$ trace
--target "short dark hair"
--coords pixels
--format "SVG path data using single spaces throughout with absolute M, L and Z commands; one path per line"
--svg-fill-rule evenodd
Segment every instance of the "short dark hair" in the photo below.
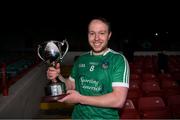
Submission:
M 108 27 L 108 31 L 111 32 L 111 24 L 106 18 L 98 16 L 99 17 L 95 16 L 97 17 L 93 17 L 90 21 L 89 24 L 94 20 L 99 20 L 106 24 Z

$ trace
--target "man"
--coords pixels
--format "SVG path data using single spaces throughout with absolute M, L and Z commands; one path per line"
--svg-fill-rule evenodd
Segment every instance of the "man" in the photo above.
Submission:
M 80 56 L 79 57 L 74 64 L 70 77 L 64 81 L 66 85 L 68 95 L 62 99 L 58 100 L 60 102 L 74 103 L 75 105 L 72 115 L 72 119 L 119 119 L 118 109 L 123 107 L 124 103 L 125 103 L 129 85 L 129 67 L 128 63 L 126 59 L 123 55 L 112 50 L 108 46 L 108 42 L 110 39 L 112 32 L 111 33 L 110 23 L 106 19 L 102 18 L 97 18 L 90 21 L 88 28 L 88 42 L 92 49 L 91 51 Z M 47 72 L 48 79 L 52 79 L 58 76 L 62 81 L 63 77 L 60 74 L 60 65 L 58 64 L 55 69 L 50 67 Z

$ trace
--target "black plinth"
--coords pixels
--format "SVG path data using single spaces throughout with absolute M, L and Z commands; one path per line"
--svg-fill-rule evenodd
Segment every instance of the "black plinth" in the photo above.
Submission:
M 69 94 L 60 94 L 62 95 L 52 96 L 46 96 L 42 97 L 42 101 L 45 102 L 57 102 L 57 100 L 61 99 L 68 95 Z

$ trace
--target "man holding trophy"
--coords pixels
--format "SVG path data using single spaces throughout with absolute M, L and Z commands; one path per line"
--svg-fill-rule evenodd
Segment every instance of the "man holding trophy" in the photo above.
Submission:
M 64 79 L 60 72 L 60 62 L 54 67 L 49 67 L 47 71 L 47 77 L 52 80 L 58 77 L 62 81 L 65 83 L 67 92 L 66 91 L 66 96 L 61 98 L 56 101 L 60 102 L 73 103 L 75 104 L 74 109 L 72 115 L 72 119 L 119 119 L 119 108 L 122 108 L 126 100 L 129 84 L 129 67 L 128 63 L 126 59 L 123 55 L 108 48 L 108 42 L 112 34 L 110 24 L 106 19 L 102 18 L 95 18 L 90 21 L 88 28 L 88 42 L 92 49 L 91 51 L 80 56 L 78 58 L 75 62 L 70 75 L 68 79 Z

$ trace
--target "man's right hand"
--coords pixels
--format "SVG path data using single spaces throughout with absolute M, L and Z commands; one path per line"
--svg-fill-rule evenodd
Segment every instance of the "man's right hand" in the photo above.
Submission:
M 47 78 L 53 81 L 54 82 L 56 82 L 56 78 L 60 73 L 60 65 L 61 64 L 57 63 L 54 69 L 54 67 L 49 67 L 47 71 Z

